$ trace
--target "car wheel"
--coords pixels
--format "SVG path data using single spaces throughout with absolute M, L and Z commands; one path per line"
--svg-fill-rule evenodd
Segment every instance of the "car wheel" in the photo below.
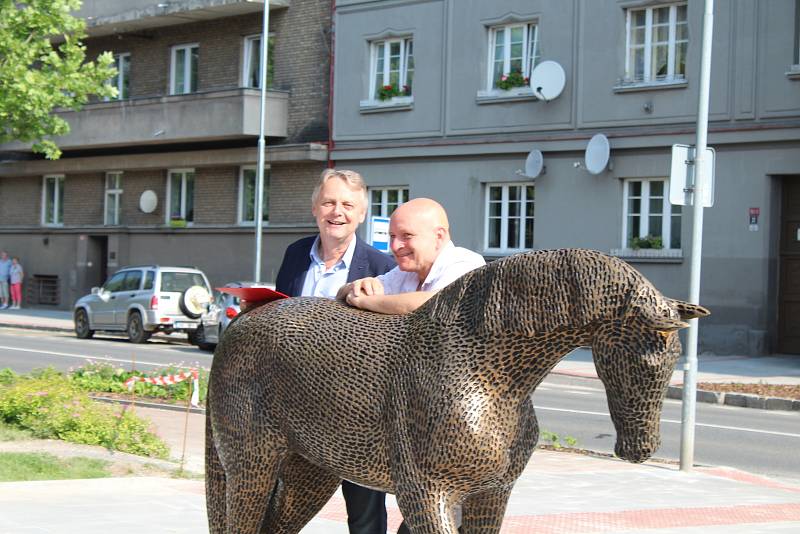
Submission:
M 141 314 L 135 310 L 129 315 L 127 325 L 127 334 L 131 342 L 136 343 L 144 343 L 150 338 L 151 334 L 144 329 Z
M 195 330 L 189 330 L 187 333 L 188 340 L 190 344 L 195 345 L 199 345 L 204 339 L 203 327 L 201 323 Z
M 182 313 L 192 319 L 196 319 L 200 318 L 211 298 L 209 292 L 202 286 L 196 285 L 185 290 L 179 299 L 179 307 Z
M 76 336 L 81 339 L 88 339 L 93 337 L 95 331 L 90 329 L 88 315 L 84 309 L 80 309 L 75 312 L 74 319 L 74 325 Z

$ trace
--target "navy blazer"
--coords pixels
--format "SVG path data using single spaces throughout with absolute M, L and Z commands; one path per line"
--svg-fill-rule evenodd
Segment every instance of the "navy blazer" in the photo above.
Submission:
M 276 279 L 276 290 L 292 297 L 299 296 L 302 291 L 306 275 L 311 263 L 310 251 L 317 236 L 310 236 L 296 241 L 288 246 Z M 396 266 L 394 259 L 390 256 L 377 250 L 356 236 L 356 244 L 347 279 L 348 283 L 361 278 L 378 276 L 387 272 Z

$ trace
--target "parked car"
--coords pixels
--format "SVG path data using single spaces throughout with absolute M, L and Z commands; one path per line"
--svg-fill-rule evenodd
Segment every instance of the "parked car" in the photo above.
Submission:
M 201 318 L 201 326 L 197 333 L 198 347 L 204 350 L 213 350 L 230 323 L 240 312 L 239 297 L 223 292 L 217 292 L 213 301 Z M 248 281 L 238 281 L 228 283 L 223 287 L 267 287 L 274 289 L 274 285 Z
M 203 272 L 194 268 L 145 265 L 126 267 L 116 272 L 100 287 L 92 288 L 91 294 L 82 297 L 74 304 L 74 324 L 77 337 L 84 339 L 92 337 L 96 331 L 124 331 L 132 343 L 144 343 L 154 332 L 186 332 L 190 341 L 197 344 L 197 330 L 201 323 L 201 317 L 211 301 L 211 289 L 207 278 Z

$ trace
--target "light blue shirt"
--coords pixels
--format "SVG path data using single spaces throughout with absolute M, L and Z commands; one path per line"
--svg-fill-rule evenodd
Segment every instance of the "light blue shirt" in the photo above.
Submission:
M 10 258 L 6 260 L 0 260 L 0 281 L 8 281 L 9 276 L 12 262 Z
M 301 296 L 313 296 L 334 299 L 339 289 L 347 283 L 347 279 L 354 252 L 357 239 L 353 236 L 350 243 L 341 260 L 327 270 L 324 261 L 318 254 L 320 240 L 318 236 L 310 249 L 310 263 L 302 289 Z

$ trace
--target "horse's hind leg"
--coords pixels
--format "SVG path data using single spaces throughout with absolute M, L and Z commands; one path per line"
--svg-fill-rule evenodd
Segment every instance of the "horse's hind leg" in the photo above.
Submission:
M 506 507 L 511 491 L 511 486 L 506 489 L 497 489 L 471 495 L 463 502 L 463 513 L 461 530 L 462 534 L 494 534 L 500 531 Z
M 213 437 L 212 426 L 210 415 L 211 407 L 207 407 L 205 446 L 206 500 L 210 534 L 224 534 L 226 529 L 226 500 L 225 495 L 226 491 L 225 474 L 219 459 Z
M 281 468 L 275 491 L 269 504 L 269 509 L 261 530 L 262 534 L 296 534 L 323 508 L 342 480 L 326 470 L 310 463 L 298 455 L 294 454 L 286 459 Z
M 261 450 L 245 449 L 226 450 L 222 460 L 225 467 L 225 489 L 227 533 L 254 534 L 258 533 L 265 516 L 273 489 L 278 478 L 278 473 L 286 452 L 266 446 L 266 442 L 261 444 Z

